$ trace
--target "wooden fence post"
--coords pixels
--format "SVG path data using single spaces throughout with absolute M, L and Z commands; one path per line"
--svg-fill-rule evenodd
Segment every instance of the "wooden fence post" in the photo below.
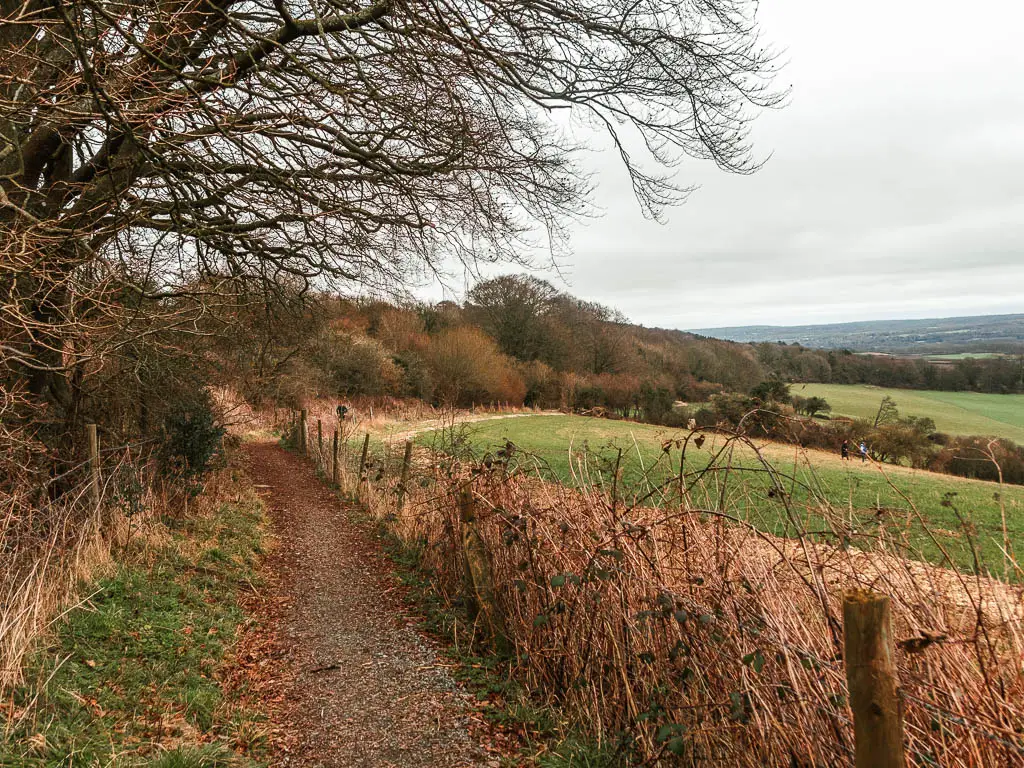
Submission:
M 851 707 L 854 716 L 856 768 L 906 768 L 903 740 L 903 711 L 899 696 L 891 627 L 889 598 L 871 590 L 850 590 L 844 597 L 844 652 Z
M 366 468 L 368 448 L 370 437 L 368 433 L 365 436 L 360 459 L 359 468 L 358 479 L 360 483 L 362 482 Z
M 332 481 L 335 486 L 340 486 L 339 455 L 339 437 L 338 430 L 335 428 L 333 438 L 333 448 L 332 471 Z
M 85 424 L 88 455 L 89 481 L 89 493 L 92 505 L 98 511 L 101 501 L 101 485 L 99 444 L 97 424 Z
M 300 448 L 303 455 L 308 455 L 308 413 L 307 409 L 302 409 L 300 413 L 300 420 L 299 437 L 301 444 Z
M 398 489 L 397 508 L 399 512 L 403 509 L 406 495 L 408 478 L 411 462 L 413 447 L 413 443 L 412 439 L 407 439 L 405 446 L 405 450 Z
M 485 543 L 476 528 L 476 519 L 475 506 L 471 487 L 467 482 L 460 490 L 458 499 L 461 541 L 465 562 L 465 578 L 471 610 L 481 615 L 496 649 L 502 654 L 510 650 L 508 636 L 494 598 L 494 592 L 490 562 Z

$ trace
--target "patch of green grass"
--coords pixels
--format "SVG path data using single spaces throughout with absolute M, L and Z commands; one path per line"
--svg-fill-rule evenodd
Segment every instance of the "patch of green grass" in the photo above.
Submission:
M 939 431 L 957 435 L 977 435 L 1003 437 L 1024 445 L 1024 394 L 1007 395 L 967 392 L 948 392 L 884 388 L 865 385 L 816 384 L 794 384 L 791 389 L 794 395 L 824 397 L 832 407 L 832 415 L 871 419 L 875 417 L 882 399 L 887 395 L 894 399 L 902 416 L 931 417 Z
M 928 360 L 951 360 L 974 359 L 992 359 L 1008 357 L 1007 353 L 983 352 L 962 352 L 958 353 L 934 354 L 927 354 L 921 356 Z
M 120 553 L 126 563 L 96 585 L 90 598 L 57 623 L 47 645 L 36 652 L 28 668 L 27 679 L 34 681 L 13 691 L 4 742 L 0 746 L 0 767 L 99 766 L 165 768 L 212 768 L 263 765 L 259 758 L 264 748 L 255 716 L 226 699 L 217 676 L 243 616 L 237 600 L 239 590 L 251 583 L 261 549 L 263 506 L 255 502 L 223 503 L 214 516 L 165 521 L 171 536 L 156 552 Z
M 611 768 L 625 763 L 614 750 L 600 747 L 590 742 L 581 742 L 574 739 L 567 739 L 548 752 L 537 757 L 536 762 L 539 768 Z
M 702 450 L 688 446 L 685 469 L 693 500 L 699 508 L 722 510 L 776 535 L 791 536 L 802 530 L 814 532 L 826 540 L 836 541 L 820 512 L 819 500 L 825 499 L 841 511 L 866 540 L 882 534 L 880 523 L 907 534 L 919 558 L 947 564 L 943 549 L 957 566 L 971 571 L 975 565 L 969 532 L 980 554 L 982 569 L 1004 572 L 999 485 L 901 468 L 839 461 L 837 457 L 814 451 L 799 454 L 794 446 L 768 445 L 763 448 L 774 469 L 781 473 L 790 512 L 773 490 L 774 483 L 750 449 L 737 448 L 730 460 L 734 470 L 726 480 L 722 472 L 708 472 L 699 483 L 696 475 L 716 462 L 715 453 L 724 445 L 721 436 L 709 437 Z M 620 491 L 628 503 L 650 486 L 678 474 L 679 450 L 663 453 L 663 442 L 688 433 L 656 426 L 575 416 L 531 416 L 514 419 L 485 421 L 467 425 L 468 445 L 476 455 L 492 452 L 510 439 L 522 452 L 519 465 L 537 469 L 546 478 L 571 485 L 580 480 L 577 456 L 586 449 L 591 479 L 610 489 L 614 466 L 622 450 Z M 1000 492 L 1018 554 L 1024 549 L 1024 487 L 1006 486 Z M 931 532 L 926 532 L 907 499 L 926 521 Z M 429 445 L 435 437 L 427 433 L 419 441 Z

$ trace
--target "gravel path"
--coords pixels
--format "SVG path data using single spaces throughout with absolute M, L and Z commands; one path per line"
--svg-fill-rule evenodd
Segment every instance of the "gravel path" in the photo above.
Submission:
M 376 542 L 352 523 L 343 504 L 315 476 L 310 464 L 270 443 L 254 443 L 246 447 L 250 473 L 269 508 L 276 544 L 267 561 L 270 603 L 276 606 L 276 632 L 286 650 L 284 661 L 272 674 L 278 676 L 284 702 L 276 728 L 290 734 L 291 748 L 276 764 L 325 768 L 365 768 L 435 766 L 439 768 L 498 765 L 471 737 L 468 699 L 439 664 L 435 649 L 413 629 L 414 621 L 401 599 L 399 582 Z

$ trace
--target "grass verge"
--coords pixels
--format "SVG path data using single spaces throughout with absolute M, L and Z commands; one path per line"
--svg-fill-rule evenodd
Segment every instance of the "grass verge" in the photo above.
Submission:
M 229 691 L 222 674 L 243 615 L 238 600 L 241 591 L 251 588 L 263 543 L 263 509 L 259 500 L 242 492 L 239 476 L 232 477 L 233 501 L 200 504 L 185 517 L 163 519 L 116 558 L 121 563 L 88 591 L 89 597 L 55 623 L 46 644 L 33 654 L 26 673 L 27 684 L 15 688 L 0 706 L 5 738 L 0 746 L 0 767 L 91 766 L 167 768 L 216 768 L 266 765 L 267 747 L 259 715 L 241 704 L 242 690 Z

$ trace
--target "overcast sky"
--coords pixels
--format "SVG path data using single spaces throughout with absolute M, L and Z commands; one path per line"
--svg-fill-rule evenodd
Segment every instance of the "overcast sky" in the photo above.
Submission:
M 693 161 L 680 167 L 679 181 L 700 185 L 684 206 L 669 211 L 664 226 L 643 219 L 625 176 L 610 153 L 596 153 L 587 160 L 597 172 L 595 201 L 604 215 L 573 227 L 572 255 L 563 261 L 562 275 L 541 275 L 577 296 L 615 306 L 635 322 L 650 326 L 689 328 L 753 324 L 796 324 L 874 319 L 1024 312 L 1024 47 L 1018 39 L 1024 23 L 1024 4 L 1014 0 L 977 0 L 970 4 L 945 0 L 863 0 L 855 4 L 805 0 L 767 0 L 761 4 L 761 28 L 766 39 L 786 50 L 781 85 L 793 85 L 788 107 L 761 115 L 752 131 L 755 148 L 770 161 L 755 176 L 733 176 Z M 422 295 L 441 298 L 437 288 Z

